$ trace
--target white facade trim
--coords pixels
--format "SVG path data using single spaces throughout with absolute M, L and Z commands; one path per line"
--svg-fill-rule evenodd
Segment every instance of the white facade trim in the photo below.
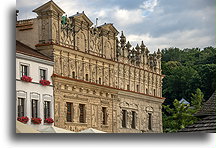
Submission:
M 47 60 L 42 59 L 31 56 L 25 55 L 26 54 L 16 53 L 16 58 L 19 58 L 32 61 L 34 62 L 38 62 L 39 63 L 53 66 L 54 64 L 54 62 Z

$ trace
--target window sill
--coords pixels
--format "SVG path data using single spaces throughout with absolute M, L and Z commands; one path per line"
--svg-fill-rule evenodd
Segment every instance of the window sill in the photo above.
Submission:
M 101 126 L 106 128 L 110 126 L 107 124 L 104 125 L 104 124 Z

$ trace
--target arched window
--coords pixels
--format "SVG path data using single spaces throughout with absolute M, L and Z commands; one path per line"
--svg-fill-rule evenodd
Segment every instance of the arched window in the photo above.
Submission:
M 85 80 L 88 81 L 89 80 L 88 75 L 87 73 L 85 76 Z

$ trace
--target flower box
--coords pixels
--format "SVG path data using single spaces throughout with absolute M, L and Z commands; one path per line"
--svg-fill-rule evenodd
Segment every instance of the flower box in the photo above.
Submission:
M 28 76 L 24 75 L 21 77 L 21 80 L 27 82 L 31 82 L 32 80 L 32 78 Z
M 46 86 L 50 85 L 50 81 L 46 80 L 40 80 L 40 84 L 44 86 Z
M 40 118 L 31 118 L 31 122 L 34 124 L 41 124 L 42 119 Z
M 51 118 L 47 118 L 43 121 L 46 123 L 50 124 L 54 122 L 55 121 Z
M 25 117 L 23 116 L 21 117 L 17 117 L 17 120 L 25 124 L 29 121 L 29 119 L 26 115 Z

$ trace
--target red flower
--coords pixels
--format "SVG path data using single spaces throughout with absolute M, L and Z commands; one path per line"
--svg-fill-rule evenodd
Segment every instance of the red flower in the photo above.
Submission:
M 42 120 L 41 118 L 31 118 L 31 122 L 34 124 L 40 124 Z
M 50 85 L 50 81 L 46 80 L 40 80 L 40 84 L 44 85 L 42 86 L 46 86 Z
M 47 118 L 43 121 L 46 123 L 49 123 L 50 124 L 54 122 L 55 121 L 51 118 Z
M 32 78 L 28 76 L 24 75 L 21 77 L 22 82 L 23 81 L 30 82 L 32 81 Z
M 26 115 L 26 117 L 22 116 L 23 117 L 17 117 L 17 120 L 25 124 L 29 121 L 29 119 Z

